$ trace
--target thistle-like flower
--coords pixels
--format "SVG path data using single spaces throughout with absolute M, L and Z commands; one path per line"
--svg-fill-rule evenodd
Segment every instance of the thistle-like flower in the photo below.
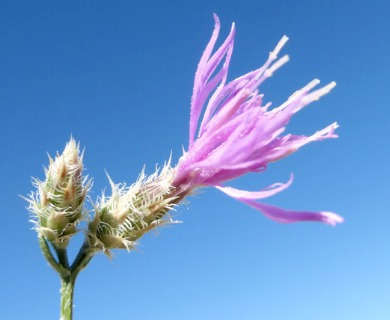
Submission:
M 285 35 L 272 52 L 264 65 L 258 69 L 250 72 L 226 84 L 229 65 L 234 43 L 235 28 L 233 23 L 231 32 L 218 50 L 212 54 L 219 33 L 220 25 L 218 18 L 215 14 L 215 27 L 211 38 L 201 58 L 196 72 L 191 105 L 188 149 L 179 160 L 173 182 L 177 195 L 190 194 L 194 189 L 205 186 L 213 186 L 230 196 L 255 208 L 273 220 L 286 223 L 300 221 L 318 221 L 333 225 L 343 221 L 342 217 L 330 212 L 311 212 L 286 210 L 256 201 L 268 197 L 285 189 L 291 184 L 292 178 L 286 183 L 276 183 L 261 191 L 251 192 L 222 186 L 223 182 L 236 178 L 250 172 L 260 172 L 265 170 L 270 162 L 276 161 L 291 154 L 307 143 L 337 137 L 334 131 L 339 125 L 334 123 L 310 136 L 282 135 L 291 117 L 305 106 L 326 94 L 335 86 L 333 82 L 315 91 L 311 91 L 320 81 L 314 80 L 288 98 L 286 102 L 278 107 L 270 109 L 270 103 L 263 105 L 263 95 L 258 93 L 258 89 L 262 82 L 269 77 L 288 60 L 288 55 L 277 60 L 277 55 L 288 39 Z
M 37 232 L 42 235 L 48 240 L 57 248 L 66 248 L 70 239 L 77 231 L 77 226 L 80 220 L 84 218 L 86 213 L 83 208 L 83 203 L 89 190 L 90 182 L 82 175 L 83 167 L 82 161 L 83 155 L 80 155 L 79 146 L 72 137 L 61 155 L 57 154 L 54 160 L 49 157 L 50 162 L 49 166 L 45 171 L 45 181 L 34 179 L 34 184 L 38 190 L 30 195 L 29 204 L 29 210 L 35 217 L 34 221 Z
M 168 162 L 160 171 L 158 170 L 152 175 L 148 177 L 142 172 L 137 181 L 129 187 L 124 184 L 116 184 L 109 178 L 111 189 L 111 196 L 107 196 L 103 195 L 95 206 L 95 217 L 89 224 L 87 235 L 89 240 L 90 246 L 96 250 L 101 250 L 110 256 L 110 249 L 123 248 L 130 250 L 135 246 L 136 242 L 142 235 L 158 226 L 164 225 L 168 223 L 177 223 L 167 212 L 172 209 L 181 198 L 173 194 L 172 190 L 173 170 Z

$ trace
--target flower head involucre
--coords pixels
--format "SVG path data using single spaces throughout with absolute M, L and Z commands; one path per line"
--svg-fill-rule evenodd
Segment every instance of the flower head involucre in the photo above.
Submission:
M 158 170 L 152 175 L 148 177 L 142 172 L 138 180 L 128 188 L 125 184 L 114 184 L 110 178 L 111 189 L 112 189 L 110 197 L 103 195 L 95 206 L 95 218 L 89 223 L 88 234 L 90 246 L 97 250 L 101 250 L 110 255 L 110 249 L 123 248 L 130 250 L 135 246 L 136 242 L 142 235 L 158 226 L 164 225 L 168 223 L 176 223 L 167 212 L 172 209 L 182 199 L 172 194 L 172 181 L 174 172 L 169 161 L 160 171 Z
M 68 244 L 69 239 L 77 232 L 77 223 L 86 216 L 83 207 L 83 203 L 89 190 L 90 182 L 82 175 L 83 167 L 82 161 L 83 155 L 80 155 L 79 146 L 72 137 L 61 155 L 57 154 L 54 160 L 49 158 L 50 162 L 49 166 L 45 171 L 46 180 L 42 181 L 35 179 L 34 183 L 38 191 L 31 194 L 29 201 L 29 210 L 36 218 L 34 221 L 36 230 L 43 235 L 56 247 L 61 248 L 65 248 Z
M 288 39 L 285 35 L 272 52 L 264 65 L 258 69 L 250 72 L 228 83 L 226 82 L 230 60 L 233 49 L 235 30 L 234 23 L 229 35 L 217 51 L 211 54 L 219 34 L 220 24 L 218 18 L 215 14 L 215 28 L 211 38 L 201 58 L 196 72 L 192 98 L 188 149 L 179 160 L 173 182 L 177 194 L 188 194 L 197 187 L 214 186 L 226 194 L 255 208 L 273 220 L 286 223 L 300 221 L 318 221 L 333 225 L 344 220 L 334 213 L 323 212 L 291 211 L 257 202 L 256 200 L 268 197 L 288 187 L 292 180 L 285 184 L 279 183 L 257 192 L 244 191 L 222 186 L 223 182 L 234 179 L 247 173 L 264 171 L 269 163 L 284 158 L 309 142 L 338 137 L 334 132 L 338 125 L 334 123 L 310 136 L 301 136 L 289 134 L 282 135 L 291 117 L 305 106 L 326 94 L 335 86 L 334 82 L 316 90 L 312 90 L 320 81 L 314 80 L 288 98 L 286 102 L 272 110 L 269 103 L 263 105 L 263 95 L 259 93 L 258 89 L 262 82 L 272 75 L 274 71 L 288 61 L 288 55 L 276 60 L 279 52 Z

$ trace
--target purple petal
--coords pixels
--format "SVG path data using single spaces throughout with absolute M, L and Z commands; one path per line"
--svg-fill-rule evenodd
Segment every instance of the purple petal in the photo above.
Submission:
M 335 213 L 329 212 L 298 211 L 292 210 L 288 210 L 255 201 L 257 199 L 262 199 L 278 193 L 284 190 L 290 186 L 293 180 L 293 175 L 292 175 L 287 183 L 276 183 L 263 190 L 257 192 L 253 192 L 227 187 L 216 186 L 216 188 L 235 199 L 244 203 L 256 209 L 272 220 L 282 223 L 289 223 L 307 221 L 311 221 L 320 222 L 331 225 L 335 225 L 344 221 L 344 219 Z
M 307 221 L 311 221 L 325 223 L 333 226 L 344 221 L 342 217 L 334 213 L 330 212 L 297 211 L 293 210 L 288 210 L 281 208 L 258 202 L 251 200 L 237 199 L 256 209 L 262 213 L 269 218 L 278 222 L 283 223 L 289 223 Z
M 225 83 L 234 41 L 235 29 L 233 23 L 231 31 L 225 41 L 217 51 L 210 57 L 219 34 L 220 24 L 218 16 L 214 14 L 215 24 L 212 36 L 200 60 L 195 76 L 194 86 L 191 101 L 190 124 L 190 132 L 189 149 L 194 141 L 198 125 L 199 118 L 205 102 L 212 90 L 221 82 L 221 88 L 218 90 L 222 90 L 224 83 Z M 225 62 L 221 70 L 216 74 L 212 80 L 208 80 L 216 69 L 225 56 Z
M 261 199 L 269 197 L 274 195 L 284 190 L 290 186 L 293 181 L 293 174 L 291 174 L 289 181 L 286 183 L 277 183 L 273 184 L 262 190 L 253 192 L 249 191 L 241 190 L 235 188 L 229 187 L 216 186 L 216 188 L 228 195 L 238 200 L 244 199 L 247 200 Z

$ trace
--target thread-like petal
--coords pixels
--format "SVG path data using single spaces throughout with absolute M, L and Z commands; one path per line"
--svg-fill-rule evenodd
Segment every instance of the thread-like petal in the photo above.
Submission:
M 290 223 L 308 221 L 316 222 L 320 222 L 334 226 L 339 223 L 341 223 L 345 220 L 342 217 L 334 213 L 322 211 L 322 212 L 289 210 L 274 206 L 273 206 L 252 200 L 236 199 L 256 209 L 272 220 L 282 223 Z
M 293 181 L 293 174 L 291 174 L 289 181 L 286 183 L 277 183 L 273 184 L 262 190 L 258 191 L 251 191 L 241 190 L 234 188 L 230 187 L 216 186 L 216 188 L 228 195 L 238 200 L 250 200 L 261 199 L 269 197 L 274 195 L 284 190 L 290 186 Z

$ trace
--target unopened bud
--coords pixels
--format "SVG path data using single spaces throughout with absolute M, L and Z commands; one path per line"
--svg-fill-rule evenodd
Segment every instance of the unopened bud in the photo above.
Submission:
M 80 156 L 79 146 L 73 138 L 67 143 L 62 155 L 57 154 L 54 161 L 50 158 L 50 165 L 45 171 L 46 177 L 44 181 L 35 180 L 35 184 L 39 192 L 32 193 L 29 200 L 30 204 L 29 208 L 36 218 L 35 223 L 37 231 L 42 234 L 55 246 L 59 248 L 65 248 L 68 244 L 70 237 L 74 235 L 77 231 L 77 225 L 80 220 L 84 218 L 85 214 L 83 207 L 83 203 L 90 186 L 90 181 L 87 182 L 85 177 L 82 176 L 82 153 Z

